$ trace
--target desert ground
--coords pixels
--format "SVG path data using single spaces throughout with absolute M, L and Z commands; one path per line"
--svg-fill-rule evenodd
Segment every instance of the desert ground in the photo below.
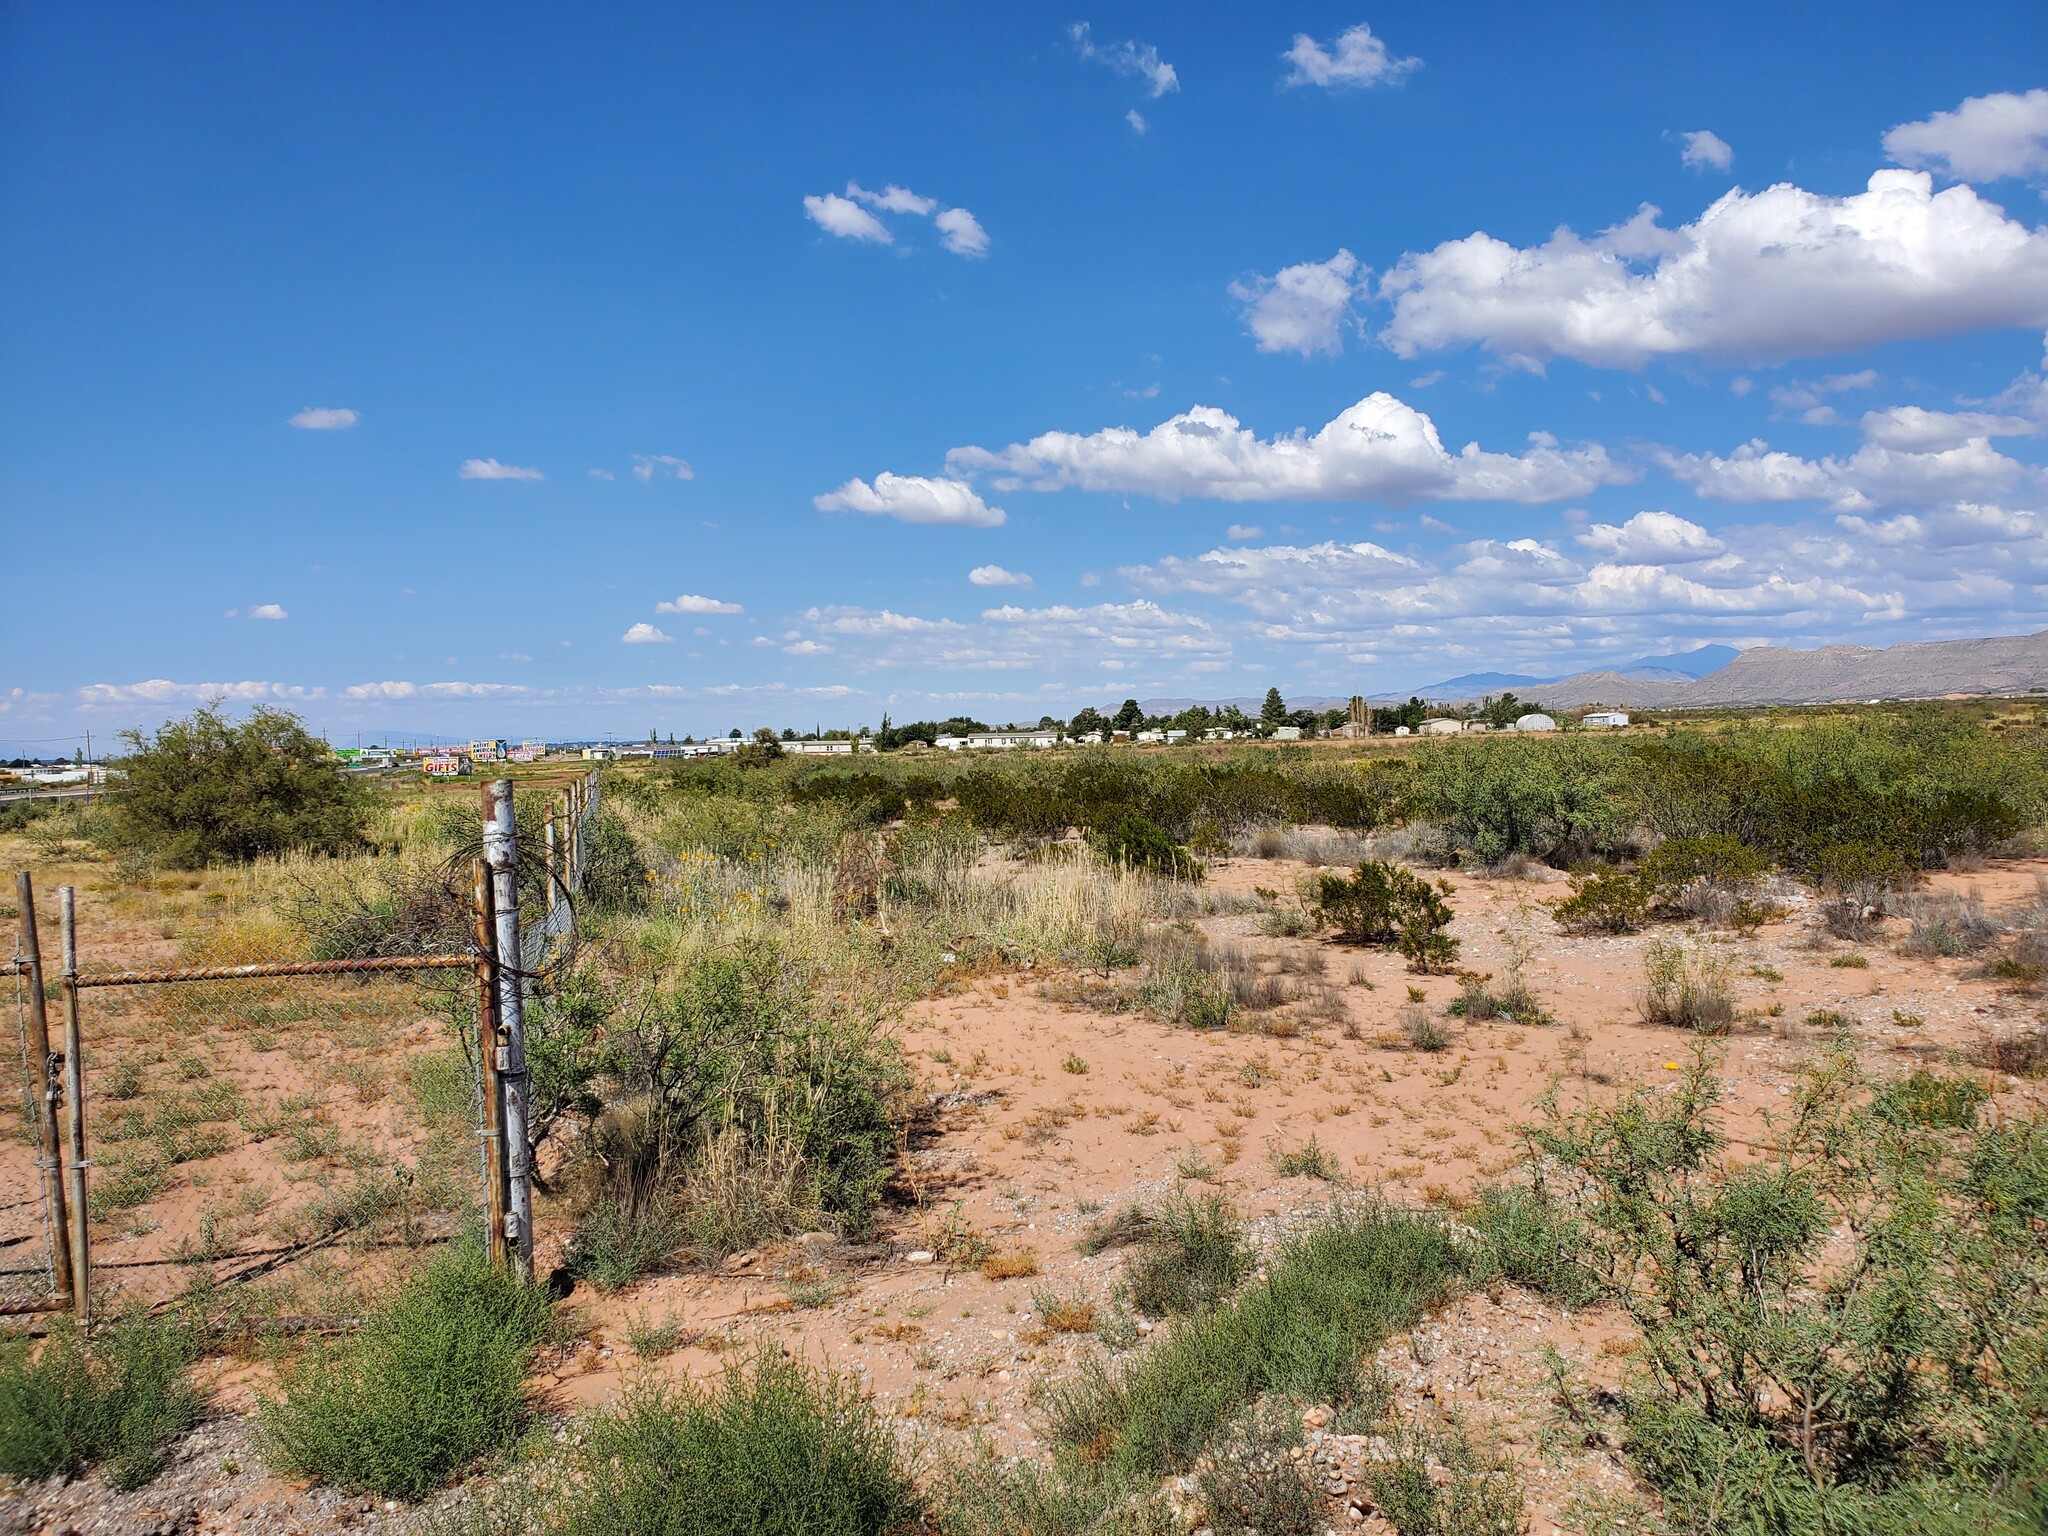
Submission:
M 2039 1112 L 2044 1084 L 1985 1070 L 1987 1045 L 2039 1018 L 2038 1001 L 1987 975 L 1979 960 L 1905 954 L 1899 918 L 1861 944 L 1829 938 L 1805 889 L 1783 880 L 1768 888 L 1780 914 L 1743 934 L 1658 926 L 1618 937 L 1569 937 L 1550 916 L 1564 877 L 1534 865 L 1514 877 L 1448 874 L 1462 968 L 1498 977 L 1519 972 L 1552 1018 L 1546 1024 L 1451 1017 L 1457 977 L 1412 975 L 1395 954 L 1269 931 L 1261 893 L 1295 891 L 1310 864 L 1240 855 L 1212 863 L 1203 910 L 1181 921 L 1249 975 L 1269 977 L 1268 1006 L 1238 1013 L 1230 1030 L 1194 1031 L 1113 1002 L 1090 970 L 979 959 L 946 969 L 935 994 L 904 1008 L 896 1032 L 918 1076 L 919 1117 L 877 1232 L 856 1245 L 819 1231 L 739 1254 L 717 1268 L 678 1266 L 609 1294 L 569 1281 L 567 1336 L 545 1348 L 534 1384 L 551 1422 L 613 1396 L 638 1372 L 708 1377 L 765 1343 L 854 1379 L 927 1468 L 979 1446 L 1014 1455 L 1039 1448 L 1041 1392 L 1091 1350 L 1138 1347 L 1153 1328 L 1118 1303 L 1123 1250 L 1081 1251 L 1090 1224 L 1183 1187 L 1222 1193 L 1264 1241 L 1362 1191 L 1455 1213 L 1526 1157 L 1517 1130 L 1549 1095 L 1567 1106 L 1675 1077 L 1697 1049 L 1718 1064 L 1734 1156 L 1761 1151 L 1799 1073 L 1826 1039 L 1845 1039 L 1872 1073 L 1961 1066 L 1992 1092 L 1986 1113 Z M 365 1169 L 462 1165 L 467 1148 L 433 1148 L 406 1111 L 408 1062 L 447 1048 L 447 1027 L 419 991 L 372 987 L 298 1022 L 121 1013 L 89 992 L 85 1025 L 96 1136 L 111 1137 L 142 1080 L 212 1086 L 236 1111 L 149 1186 L 94 1216 L 103 1285 L 144 1300 L 248 1265 L 211 1255 L 290 1245 L 294 1219 Z M 1605 1305 L 1571 1309 L 1509 1283 L 1465 1293 L 1379 1353 L 1403 1414 L 1420 1422 L 1451 1415 L 1513 1456 L 1537 1534 L 1655 1520 L 1655 1495 L 1635 1482 L 1611 1438 L 1564 1412 L 1545 1355 L 1555 1349 L 1593 1392 L 1625 1372 L 1632 1333 Z M 15 1532 L 410 1530 L 460 1491 L 421 1511 L 282 1479 L 265 1469 L 251 1414 L 273 1371 L 260 1341 L 204 1363 L 208 1410 L 155 1481 L 130 1494 L 83 1480 L 0 1489 L 0 1530 Z M 101 864 L 41 866 L 45 955 L 54 953 L 54 886 L 80 886 L 81 952 L 101 967 L 162 961 L 217 900 L 211 876 L 165 877 L 142 891 L 121 887 Z M 1645 946 L 1678 934 L 1727 960 L 1740 1011 L 1731 1033 L 1706 1040 L 1644 1022 L 1637 1009 Z M 310 1315 L 343 1310 L 400 1251 L 343 1243 L 314 1247 L 248 1282 L 284 1287 Z M 1311 1407 L 1304 1419 L 1332 1530 L 1389 1531 L 1356 1482 L 1369 1443 Z M 33 1159 L 11 1094 L 0 1149 L 0 1236 L 18 1289 L 39 1250 Z M 1931 875 L 1925 893 L 1977 897 L 1994 913 L 2042 902 L 2048 859 L 2003 859 Z M 537 1222 L 541 1270 L 558 1264 L 572 1224 L 544 1197 Z M 96 1139 L 101 1183 L 122 1177 L 124 1142 Z M 1425 1014 L 1445 1038 L 1420 1050 L 1409 1026 Z

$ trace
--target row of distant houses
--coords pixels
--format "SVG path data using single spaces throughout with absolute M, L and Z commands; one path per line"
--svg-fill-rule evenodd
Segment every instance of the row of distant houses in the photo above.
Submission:
M 1446 717 L 1426 719 L 1419 728 L 1397 727 L 1393 734 L 1397 736 L 1422 735 L 1483 734 L 1492 729 L 1487 723 Z M 1533 712 L 1519 717 L 1504 729 L 1513 732 L 1548 732 L 1560 729 L 1557 719 L 1547 713 Z M 1629 725 L 1630 717 L 1624 710 L 1588 711 L 1579 722 L 1587 728 L 1622 728 Z
M 1096 731 L 1074 736 L 1055 728 L 982 731 L 936 737 L 933 749 L 970 752 L 1052 748 L 1127 742 L 1139 744 L 1173 744 L 1195 739 L 1212 742 L 1254 738 L 1257 731 L 1213 727 L 1197 732 L 1176 728 Z M 371 770 L 415 763 L 429 778 L 467 776 L 478 763 L 539 761 L 548 751 L 545 742 L 529 739 L 514 747 L 502 738 L 472 740 L 467 746 L 428 750 L 335 748 L 335 756 L 349 766 Z M 714 738 L 699 742 L 592 745 L 580 749 L 586 761 L 688 759 L 726 755 L 748 744 L 745 738 Z M 866 738 L 780 741 L 780 750 L 789 755 L 843 756 L 876 750 Z M 1395 736 L 1477 734 L 1490 730 L 1485 723 L 1439 716 L 1416 728 L 1396 727 Z M 1505 729 L 1520 732 L 1554 731 L 1560 727 L 1552 715 L 1535 712 L 1521 716 Z M 1589 711 L 1580 722 L 1588 728 L 1620 728 L 1630 724 L 1626 711 Z M 1282 725 L 1269 732 L 1271 741 L 1301 740 L 1302 728 Z M 922 749 L 924 743 L 912 741 L 911 749 Z M 1336 734 L 1354 734 L 1353 728 L 1344 728 Z
M 1237 732 L 1222 728 L 1211 728 L 1196 734 L 1184 729 L 1149 729 L 1132 732 L 1120 730 L 1098 731 L 1074 735 L 1052 728 L 975 732 L 962 735 L 939 735 L 933 744 L 936 749 L 954 751 L 999 750 L 1106 744 L 1110 742 L 1135 742 L 1141 744 L 1161 744 L 1182 742 L 1194 737 L 1208 742 L 1247 738 L 1255 734 L 1249 731 Z

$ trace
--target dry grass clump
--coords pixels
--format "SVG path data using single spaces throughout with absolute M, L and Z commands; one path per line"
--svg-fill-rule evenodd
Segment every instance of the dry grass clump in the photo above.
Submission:
M 1854 942 L 1867 942 L 1879 933 L 1893 898 L 1891 891 L 1877 881 L 1855 881 L 1829 887 L 1818 904 L 1818 912 L 1825 931 L 1834 938 Z
M 1032 1277 L 1040 1273 L 1041 1266 L 1037 1249 L 1026 1246 L 992 1253 L 983 1259 L 979 1267 L 983 1278 L 995 1281 Z
M 1992 945 L 2004 931 L 2004 925 L 1987 911 L 1976 890 L 1963 895 L 1945 894 L 1913 897 L 1905 904 L 1904 913 L 1912 926 L 1901 947 L 1906 953 L 1921 957 L 1953 957 L 1974 954 Z
M 1705 946 L 1689 949 L 1680 941 L 1653 941 L 1644 949 L 1644 979 L 1638 995 L 1638 1008 L 1647 1022 L 1713 1035 L 1728 1033 L 1737 1013 L 1729 960 Z
M 1411 1002 L 1403 1006 L 1398 1016 L 1399 1029 L 1412 1048 L 1429 1054 L 1445 1050 L 1450 1042 L 1449 1036 L 1436 1021 L 1425 1004 Z
M 1242 829 L 1230 838 L 1229 847 L 1233 856 L 1304 862 L 1312 867 L 1353 864 L 1367 856 L 1368 839 L 1361 833 L 1350 830 L 1266 822 Z
M 1976 1063 L 1990 1070 L 2018 1078 L 2037 1079 L 2048 1077 L 2048 1024 L 2037 1023 L 1994 1034 L 1980 1045 L 1972 1055 Z
M 1042 1326 L 1052 1333 L 1079 1334 L 1095 1332 L 1099 1313 L 1096 1304 L 1079 1291 L 1063 1292 L 1047 1288 L 1033 1292 L 1032 1304 Z

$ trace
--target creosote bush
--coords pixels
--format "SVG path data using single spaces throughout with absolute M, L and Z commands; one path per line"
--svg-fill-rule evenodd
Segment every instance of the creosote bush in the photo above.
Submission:
M 1324 872 L 1315 883 L 1315 903 L 1321 919 L 1337 928 L 1339 938 L 1347 942 L 1392 948 L 1409 961 L 1411 971 L 1442 974 L 1450 969 L 1458 952 L 1458 941 L 1445 932 L 1454 917 L 1444 897 L 1450 889 L 1447 883 L 1436 886 L 1405 868 L 1380 861 L 1361 862 L 1354 877 Z
M 351 1489 L 416 1501 L 487 1454 L 510 1443 L 526 1415 L 526 1369 L 550 1317 L 547 1293 L 492 1267 L 480 1249 L 466 1245 L 442 1253 L 369 1315 L 357 1335 L 337 1341 L 313 1341 L 302 1356 L 281 1369 L 279 1394 L 261 1405 L 264 1439 L 281 1466 Z
M 1601 869 L 1573 880 L 1569 895 L 1555 904 L 1554 915 L 1561 929 L 1576 934 L 1626 934 L 1636 932 L 1648 921 L 1653 903 L 1653 893 L 1638 876 L 1616 869 Z
M 1547 1100 L 1528 1141 L 1547 1169 L 1544 1194 L 1580 1226 L 1583 1262 L 1642 1338 L 1620 1405 L 1630 1453 L 1664 1496 L 1667 1519 L 1678 1529 L 1737 1533 L 2022 1530 L 2048 1512 L 2048 1314 L 2048 1122 L 2037 1113 L 1978 1124 L 1972 1093 L 1928 1076 L 1871 1085 L 1846 1052 L 1830 1051 L 1804 1075 L 1764 1156 L 1730 1161 L 1717 1110 L 1721 1087 L 1704 1052 L 1666 1092 L 1642 1090 L 1574 1111 Z
M 88 1341 L 68 1319 L 53 1319 L 48 1337 L 39 1345 L 27 1339 L 0 1347 L 0 1473 L 28 1480 L 74 1475 L 103 1464 L 108 1482 L 129 1490 L 149 1481 L 162 1466 L 171 1445 L 196 1416 L 200 1400 L 187 1375 L 199 1349 L 193 1324 L 177 1313 L 155 1318 L 139 1312 L 103 1323 Z
M 1153 822 L 1141 816 L 1126 815 L 1111 828 L 1095 836 L 1095 845 L 1103 857 L 1112 863 L 1168 878 L 1199 882 L 1204 878 L 1204 865 L 1184 846 L 1178 844 Z
M 308 733 L 295 714 L 259 705 L 241 723 L 230 721 L 216 702 L 182 720 L 165 722 L 152 737 L 135 730 L 124 734 L 127 754 L 119 760 L 126 787 L 112 807 L 114 842 L 172 868 L 199 868 L 216 861 L 243 861 L 296 849 L 332 854 L 362 849 L 371 806 L 367 789 L 341 770 L 326 743 Z

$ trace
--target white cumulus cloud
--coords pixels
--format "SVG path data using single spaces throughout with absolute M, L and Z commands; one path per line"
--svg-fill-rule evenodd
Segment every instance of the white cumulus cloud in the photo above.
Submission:
M 1730 455 L 1661 453 L 1658 460 L 1680 482 L 1690 485 L 1702 499 L 1734 503 L 1823 501 L 1842 511 L 1960 501 L 1987 501 L 2024 486 L 2037 495 L 2044 489 L 2044 473 L 1998 452 L 1984 436 L 1960 437 L 1929 422 L 1876 413 L 1876 433 L 1854 455 L 1813 460 L 1771 448 L 1759 438 L 1740 446 Z M 1887 445 L 1886 439 L 1916 444 L 1904 449 Z
M 622 643 L 632 645 L 672 643 L 674 638 L 648 622 L 635 622 L 621 637 Z
M 656 613 L 679 615 L 734 615 L 744 611 L 741 604 L 696 594 L 682 594 L 672 600 L 660 601 L 656 606 Z
M 991 239 L 976 217 L 964 208 L 952 207 L 891 182 L 879 194 L 849 180 L 845 195 L 807 196 L 804 200 L 806 212 L 820 227 L 841 238 L 893 245 L 895 238 L 889 227 L 870 210 L 932 219 L 945 250 L 967 258 L 987 255 Z
M 249 618 L 258 620 L 281 621 L 288 617 L 287 612 L 282 605 L 272 602 L 267 602 L 250 606 L 248 613 Z
M 827 194 L 803 197 L 803 206 L 808 217 L 827 233 L 836 237 L 880 244 L 892 244 L 893 238 L 885 225 L 872 213 L 853 200 L 836 194 Z
M 1114 43 L 1098 45 L 1093 41 L 1090 24 L 1081 21 L 1068 27 L 1069 37 L 1082 60 L 1102 63 L 1117 73 L 1143 79 L 1154 99 L 1179 89 L 1178 77 L 1173 65 L 1161 59 L 1156 46 L 1128 40 Z
M 1883 142 L 1886 153 L 1902 164 L 1937 170 L 1962 181 L 1988 181 L 2009 178 L 2033 180 L 2048 175 L 2048 89 L 2036 89 L 2023 93 L 2000 93 L 1966 99 L 1956 110 L 1935 112 L 1927 119 L 1898 125 L 1887 132 Z
M 2036 419 L 1978 411 L 1948 412 L 1913 406 L 1895 406 L 1866 412 L 1859 423 L 1866 439 L 1881 446 L 1910 453 L 1929 453 L 1960 446 L 1972 439 L 2005 436 L 2029 436 L 2039 434 L 2043 424 Z
M 458 470 L 459 478 L 474 480 L 538 481 L 544 478 L 540 469 L 504 464 L 493 458 L 472 458 L 463 461 Z
M 313 701 L 327 696 L 324 687 L 256 680 L 185 683 L 159 678 L 128 684 L 97 683 L 77 688 L 75 696 L 80 709 L 114 708 L 144 704 L 205 703 L 218 699 L 233 703 L 281 702 L 291 704 Z
M 288 419 L 291 426 L 307 430 L 342 430 L 356 425 L 360 419 L 359 413 L 353 409 L 328 407 L 308 407 L 297 412 Z
M 959 480 L 900 475 L 885 471 L 876 475 L 871 483 L 857 478 L 849 480 L 835 491 L 812 498 L 818 511 L 841 511 L 887 516 L 909 523 L 991 527 L 1005 523 L 1007 514 L 1000 508 L 989 507 L 971 486 Z
M 1561 229 L 1542 245 L 1522 249 L 1481 233 L 1404 256 L 1380 282 L 1380 295 L 1394 306 L 1382 339 L 1401 357 L 1473 342 L 1528 368 L 1562 356 L 1597 365 L 1634 367 L 1653 357 L 1693 353 L 1770 360 L 1862 348 L 1882 342 L 1995 327 L 2048 325 L 2048 231 L 2031 229 L 1963 185 L 1936 193 L 1926 172 L 1881 170 L 1862 193 L 1835 199 L 1783 183 L 1754 194 L 1732 189 L 1692 223 L 1669 229 L 1657 225 L 1653 206 L 1591 240 Z
M 1034 579 L 1028 574 L 1011 571 L 999 565 L 991 563 L 972 568 L 968 574 L 968 580 L 976 586 L 989 587 L 1031 587 Z
M 1711 169 L 1725 172 L 1732 167 L 1734 155 L 1731 145 L 1709 130 L 1697 130 L 1682 133 L 1681 163 L 1691 169 Z
M 1367 24 L 1361 23 L 1342 32 L 1328 48 L 1306 34 L 1297 33 L 1283 57 L 1292 67 L 1281 83 L 1287 87 L 1309 85 L 1326 88 L 1361 88 L 1394 81 L 1421 66 L 1421 59 L 1395 57 Z
M 649 482 L 659 473 L 668 474 L 679 480 L 689 480 L 694 478 L 694 471 L 691 465 L 677 456 L 664 454 L 654 455 L 635 454 L 633 474 L 642 482 Z
M 957 448 L 948 453 L 948 467 L 960 474 L 989 473 L 998 490 L 1067 488 L 1142 494 L 1169 501 L 1191 496 L 1238 502 L 1365 499 L 1399 504 L 1426 499 L 1478 499 L 1542 502 L 1584 495 L 1595 487 L 1634 479 L 1596 444 L 1568 450 L 1538 433 L 1524 455 L 1485 452 L 1474 442 L 1455 455 L 1445 449 L 1429 416 L 1383 392 L 1375 392 L 1317 430 L 1262 439 L 1218 407 L 1196 406 L 1143 433 L 1117 426 L 1088 434 L 1054 431 L 1003 449 Z
M 884 211 L 929 216 L 938 206 L 934 199 L 922 196 L 907 188 L 891 183 L 880 193 L 872 192 L 855 182 L 848 182 L 847 196 L 870 207 Z
M 1282 268 L 1271 277 L 1260 276 L 1230 284 L 1229 295 L 1244 306 L 1243 317 L 1261 352 L 1293 351 L 1304 355 L 1341 350 L 1343 332 L 1351 316 L 1354 292 L 1363 281 L 1356 256 L 1341 247 L 1328 261 L 1302 263 Z
M 947 208 L 936 214 L 934 221 L 944 247 L 953 254 L 971 257 L 986 256 L 989 246 L 989 238 L 985 230 L 970 212 L 962 208 Z
M 1620 526 L 1598 522 L 1576 537 L 1578 542 L 1588 549 L 1617 560 L 1634 563 L 1650 562 L 1682 563 L 1709 558 L 1723 553 L 1726 545 L 1700 525 L 1665 511 L 1645 511 L 1635 514 Z

